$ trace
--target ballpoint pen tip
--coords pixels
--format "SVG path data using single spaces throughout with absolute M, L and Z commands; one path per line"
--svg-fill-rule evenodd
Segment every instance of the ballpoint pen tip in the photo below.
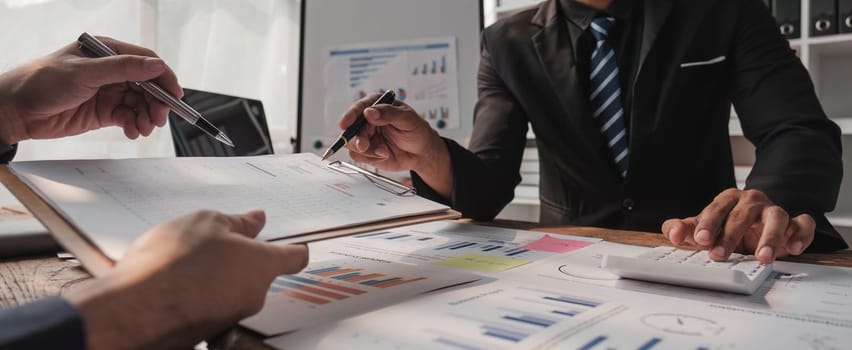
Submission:
M 334 154 L 331 149 L 327 149 L 322 156 L 322 159 L 320 160 L 324 161 L 331 157 Z
M 220 132 L 215 138 L 221 142 L 233 148 L 235 147 L 235 146 L 232 140 L 223 133 Z

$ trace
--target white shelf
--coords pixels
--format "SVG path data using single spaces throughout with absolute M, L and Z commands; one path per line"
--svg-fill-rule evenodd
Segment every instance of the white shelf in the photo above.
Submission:
M 514 198 L 510 203 L 510 204 L 519 205 L 532 205 L 537 206 L 540 204 L 538 199 L 524 198 Z
M 839 53 L 848 53 L 852 52 L 852 33 L 847 33 L 845 34 L 836 34 L 832 35 L 808 38 L 802 39 L 801 43 L 808 45 L 813 50 L 818 54 Z
M 831 120 L 837 124 L 841 131 L 841 135 L 852 135 L 852 117 L 830 117 Z M 729 134 L 732 136 L 743 136 L 744 134 L 738 118 L 731 118 L 729 122 Z
M 852 227 L 852 214 L 846 213 L 847 214 L 839 213 L 828 213 L 826 216 L 831 224 L 835 226 L 844 227 Z

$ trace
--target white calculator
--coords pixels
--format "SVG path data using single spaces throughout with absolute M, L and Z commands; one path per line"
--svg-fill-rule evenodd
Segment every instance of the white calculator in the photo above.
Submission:
M 752 255 L 731 254 L 727 262 L 715 262 L 710 259 L 706 250 L 687 250 L 660 246 L 634 257 L 610 255 L 604 256 L 602 266 L 620 277 L 642 280 L 745 294 L 752 295 L 772 271 L 771 265 L 763 265 Z

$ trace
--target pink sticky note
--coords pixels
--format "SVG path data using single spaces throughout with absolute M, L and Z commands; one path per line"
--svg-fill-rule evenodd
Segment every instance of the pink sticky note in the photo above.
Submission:
M 594 243 L 594 242 L 583 241 L 568 239 L 564 239 L 554 238 L 549 235 L 546 235 L 538 240 L 524 246 L 521 248 L 535 251 L 539 251 L 559 253 L 564 253 L 573 251 L 585 247 Z

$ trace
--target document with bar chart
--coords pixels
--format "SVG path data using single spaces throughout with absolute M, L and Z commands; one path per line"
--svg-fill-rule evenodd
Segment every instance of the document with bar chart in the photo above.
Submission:
M 442 272 L 405 265 L 380 262 L 359 261 L 355 259 L 338 259 L 312 263 L 301 273 L 293 275 L 283 275 L 276 278 L 269 289 L 263 311 L 245 320 L 241 324 L 265 335 L 279 334 L 325 322 L 340 320 L 355 315 L 411 298 L 416 295 L 438 289 L 474 281 L 480 278 L 473 275 Z
M 337 130 L 339 116 L 354 102 L 371 93 L 379 93 L 391 88 L 396 92 L 397 100 L 407 103 L 436 129 L 454 129 L 460 126 L 456 40 L 453 36 L 412 40 L 373 42 L 353 44 L 327 48 L 325 67 L 325 122 L 327 130 Z
M 441 221 L 365 233 L 334 240 L 315 243 L 311 245 L 311 253 L 317 256 L 330 252 L 338 255 L 368 257 L 409 264 L 437 266 L 453 268 L 475 272 L 498 273 L 509 270 L 562 253 L 572 252 L 599 242 L 597 238 L 551 235 L 536 232 L 490 227 Z
M 503 281 L 495 282 L 425 297 L 344 321 L 298 332 L 271 340 L 270 344 L 283 349 L 322 348 L 330 349 L 338 348 L 403 349 L 413 348 L 432 349 L 506 349 L 522 344 L 526 339 L 557 325 L 593 311 L 602 306 L 606 301 L 598 298 L 579 296 L 569 292 L 524 286 Z
M 208 209 L 229 213 L 237 213 L 258 208 L 266 209 L 266 225 L 257 238 L 267 240 L 287 238 L 310 240 L 310 234 L 353 228 L 364 225 L 447 212 L 448 207 L 417 196 L 400 196 L 382 189 L 361 175 L 347 175 L 331 168 L 315 154 L 300 154 L 245 157 L 208 157 L 77 160 L 17 162 L 11 166 L 17 176 L 51 205 L 110 258 L 119 259 L 136 238 L 151 227 L 196 210 Z
M 726 305 L 702 303 L 669 297 L 623 291 L 610 288 L 570 283 L 562 285 L 533 286 L 517 282 L 497 280 L 420 298 L 338 322 L 317 327 L 270 339 L 267 343 L 281 349 L 329 349 L 352 348 L 387 349 L 527 349 L 543 350 L 560 349 L 595 350 L 619 349 L 644 350 L 684 349 L 695 350 L 730 349 L 840 349 L 852 342 L 852 334 L 846 324 L 811 323 L 797 318 L 785 318 L 757 311 L 738 313 Z

